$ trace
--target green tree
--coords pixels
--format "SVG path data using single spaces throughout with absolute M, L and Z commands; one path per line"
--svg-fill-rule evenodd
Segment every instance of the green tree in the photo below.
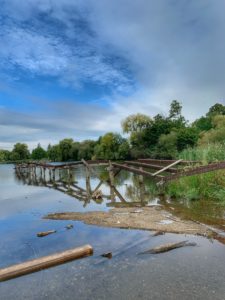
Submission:
M 24 160 L 30 158 L 30 153 L 28 149 L 28 146 L 26 144 L 22 143 L 16 143 L 14 146 L 14 147 L 11 154 L 11 160 Z
M 110 132 L 104 135 L 104 136 L 100 138 L 99 143 L 96 145 L 94 153 L 96 159 L 109 159 L 113 160 L 120 159 L 120 156 L 126 157 L 124 152 L 125 146 L 121 146 L 126 140 L 119 134 L 118 134 Z M 130 153 L 126 154 L 129 155 L 129 154 Z
M 157 147 L 156 156 L 158 158 L 174 159 L 177 155 L 177 132 L 172 131 L 168 134 L 162 134 L 159 139 Z
M 150 117 L 146 115 L 138 113 L 138 114 L 128 116 L 125 120 L 123 120 L 121 124 L 124 133 L 139 132 L 147 128 L 151 125 L 152 121 Z
M 47 155 L 50 160 L 55 162 L 59 162 L 62 161 L 62 153 L 59 145 L 54 145 L 49 147 L 48 148 Z
M 192 126 L 198 130 L 199 132 L 203 131 L 207 131 L 211 129 L 212 127 L 212 121 L 211 117 L 206 117 L 202 116 L 202 117 L 193 122 Z
M 35 149 L 34 148 L 31 155 L 32 159 L 37 160 L 39 160 L 47 157 L 47 152 L 41 147 L 40 142 Z
M 62 161 L 67 161 L 73 159 L 73 151 L 72 153 L 73 147 L 73 143 L 74 143 L 73 139 L 67 138 L 59 142 L 59 146 L 61 151 Z
M 78 156 L 78 160 L 81 160 L 82 158 L 87 160 L 91 160 L 93 158 L 94 154 L 95 147 L 97 143 L 98 142 L 90 140 L 86 140 L 82 142 L 81 142 L 79 146 Z
M 225 115 L 225 106 L 221 104 L 217 103 L 211 107 L 210 108 L 207 114 L 206 115 L 206 116 L 210 117 L 209 116 L 211 117 L 217 115 Z
M 203 131 L 200 135 L 200 138 L 198 142 L 199 145 L 205 145 L 213 143 L 225 143 L 225 116 L 223 115 L 214 115 L 216 116 L 212 117 L 212 124 L 213 128 L 208 131 L 204 132 Z
M 195 128 L 189 127 L 185 127 L 187 128 L 182 128 L 177 131 L 177 149 L 178 151 L 182 151 L 184 149 L 188 147 L 194 147 L 197 143 L 199 135 L 197 130 Z

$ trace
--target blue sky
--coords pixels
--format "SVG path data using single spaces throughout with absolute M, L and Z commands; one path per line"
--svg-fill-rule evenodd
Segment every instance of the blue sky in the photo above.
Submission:
M 214 1 L 210 0 L 96 0 L 25 0 L 0 0 L 0 43 L 0 148 L 10 149 L 15 142 L 27 142 L 32 149 L 39 141 L 44 147 L 49 143 L 55 143 L 66 137 L 71 137 L 75 140 L 94 139 L 108 131 L 121 131 L 120 121 L 130 114 L 140 112 L 152 116 L 159 112 L 165 114 L 171 101 L 177 99 L 182 102 L 185 115 L 190 121 L 203 114 L 216 102 L 224 103 L 225 89 L 225 19 L 223 15 L 225 8 L 225 2 L 221 0 Z

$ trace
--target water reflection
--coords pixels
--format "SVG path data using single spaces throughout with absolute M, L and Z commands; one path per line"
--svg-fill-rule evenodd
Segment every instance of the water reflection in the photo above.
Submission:
M 24 169 L 23 171 L 15 170 L 15 176 L 17 181 L 26 185 L 47 187 L 69 195 L 83 202 L 84 207 L 87 207 L 92 200 L 101 205 L 103 202 L 109 207 L 117 207 L 130 205 L 144 206 L 155 200 L 154 188 L 154 183 L 143 178 L 143 176 L 131 174 L 129 172 L 117 170 L 111 179 L 109 170 L 105 167 L 100 166 L 95 168 L 95 172 L 91 173 L 84 166 L 78 166 L 70 171 L 67 169 L 57 169 L 53 172 L 51 169 L 44 172 L 39 169 L 33 171 Z M 101 192 L 97 198 L 96 196 L 97 190 Z

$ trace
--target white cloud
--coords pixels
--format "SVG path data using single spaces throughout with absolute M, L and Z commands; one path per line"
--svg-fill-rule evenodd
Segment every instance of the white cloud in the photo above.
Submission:
M 45 111 L 38 115 L 33 113 L 27 115 L 21 114 L 15 117 L 14 113 L 5 114 L 4 122 L 13 118 L 13 123 L 23 127 L 41 130 L 27 137 L 34 143 L 40 139 L 47 140 L 54 136 L 56 140 L 66 136 L 78 138 L 96 137 L 106 131 L 120 130 L 120 120 L 132 113 L 142 112 L 152 116 L 158 113 L 166 113 L 171 100 L 176 99 L 182 101 L 186 118 L 191 120 L 205 113 L 210 106 L 225 99 L 225 20 L 224 15 L 225 3 L 221 0 L 214 1 L 208 0 L 178 0 L 159 0 L 155 1 L 139 0 L 92 0 L 80 1 L 60 0 L 56 1 L 38 0 L 17 1 L 11 0 L 2 5 L 2 11 L 9 16 L 1 30 L 0 62 L 5 66 L 17 69 L 19 66 L 32 74 L 56 76 L 62 84 L 77 87 L 83 79 L 102 85 L 110 86 L 115 90 L 113 94 L 106 94 L 102 101 L 107 101 L 107 109 L 103 109 L 97 102 L 95 106 L 85 105 L 71 101 L 53 105 L 46 115 Z M 128 75 L 129 71 L 136 79 L 135 86 Z M 115 55 L 118 61 L 112 59 Z M 127 96 L 120 95 L 128 92 Z M 25 21 L 30 27 L 25 26 Z M 21 134 L 21 139 L 26 137 Z

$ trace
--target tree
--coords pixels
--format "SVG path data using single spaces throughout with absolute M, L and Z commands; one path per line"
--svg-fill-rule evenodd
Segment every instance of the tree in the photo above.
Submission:
M 41 147 L 40 142 L 35 149 L 34 148 L 31 155 L 32 159 L 36 160 L 40 160 L 41 159 L 46 158 L 47 154 L 45 150 Z
M 28 146 L 26 144 L 22 143 L 19 143 L 15 144 L 11 154 L 11 160 L 24 160 L 29 158 L 30 157 L 30 153 L 28 149 Z
M 169 116 L 170 119 L 179 119 L 181 116 L 182 106 L 177 100 L 173 100 L 170 105 Z
M 171 159 L 176 157 L 177 155 L 177 132 L 172 131 L 168 134 L 162 134 L 159 139 L 157 147 L 156 156 L 158 158 L 162 158 Z
M 211 117 L 203 117 L 205 116 L 202 117 L 198 119 L 194 122 L 193 122 L 192 126 L 198 130 L 199 132 L 203 131 L 207 131 L 211 129 L 212 127 L 212 121 Z
M 171 120 L 174 128 L 183 128 L 185 127 L 187 122 L 184 117 L 183 117 L 181 113 L 182 111 L 182 106 L 177 100 L 173 100 L 170 105 L 169 115 L 168 119 Z
M 94 154 L 96 159 L 110 159 L 112 160 L 121 159 L 121 156 L 126 157 L 130 154 L 129 153 L 125 154 L 124 150 L 126 146 L 122 144 L 126 142 L 126 140 L 119 134 L 118 134 L 110 132 L 102 136 L 95 148 Z
M 152 121 L 151 118 L 146 115 L 138 113 L 138 114 L 128 116 L 125 120 L 123 120 L 121 124 L 122 126 L 123 132 L 126 133 L 139 132 L 147 128 L 151 125 Z
M 59 145 L 61 152 L 62 161 L 67 161 L 71 159 L 73 159 L 73 152 L 72 154 L 73 147 L 73 143 L 74 143 L 73 139 L 67 138 L 59 142 Z
M 214 115 L 216 116 L 212 117 L 212 124 L 213 128 L 208 131 L 204 132 L 201 133 L 200 138 L 198 142 L 199 145 L 206 145 L 212 143 L 225 143 L 225 116 L 223 115 Z
M 225 106 L 221 104 L 217 103 L 211 107 L 210 108 L 207 114 L 206 115 L 206 116 L 211 117 L 215 116 L 216 115 L 225 115 Z
M 177 150 L 180 151 L 181 151 L 188 147 L 194 147 L 197 143 L 198 138 L 199 136 L 198 132 L 195 128 L 187 127 L 185 128 L 179 129 L 177 132 Z
M 54 145 L 49 147 L 48 146 L 48 150 L 47 153 L 48 157 L 51 161 L 58 162 L 62 161 L 62 155 L 61 150 L 59 145 Z
M 97 143 L 95 142 L 97 141 L 88 140 L 84 140 L 86 141 L 81 142 L 79 146 L 78 155 L 78 160 L 81 160 L 82 158 L 87 160 L 91 160 L 93 158 L 94 154 L 95 147 Z

